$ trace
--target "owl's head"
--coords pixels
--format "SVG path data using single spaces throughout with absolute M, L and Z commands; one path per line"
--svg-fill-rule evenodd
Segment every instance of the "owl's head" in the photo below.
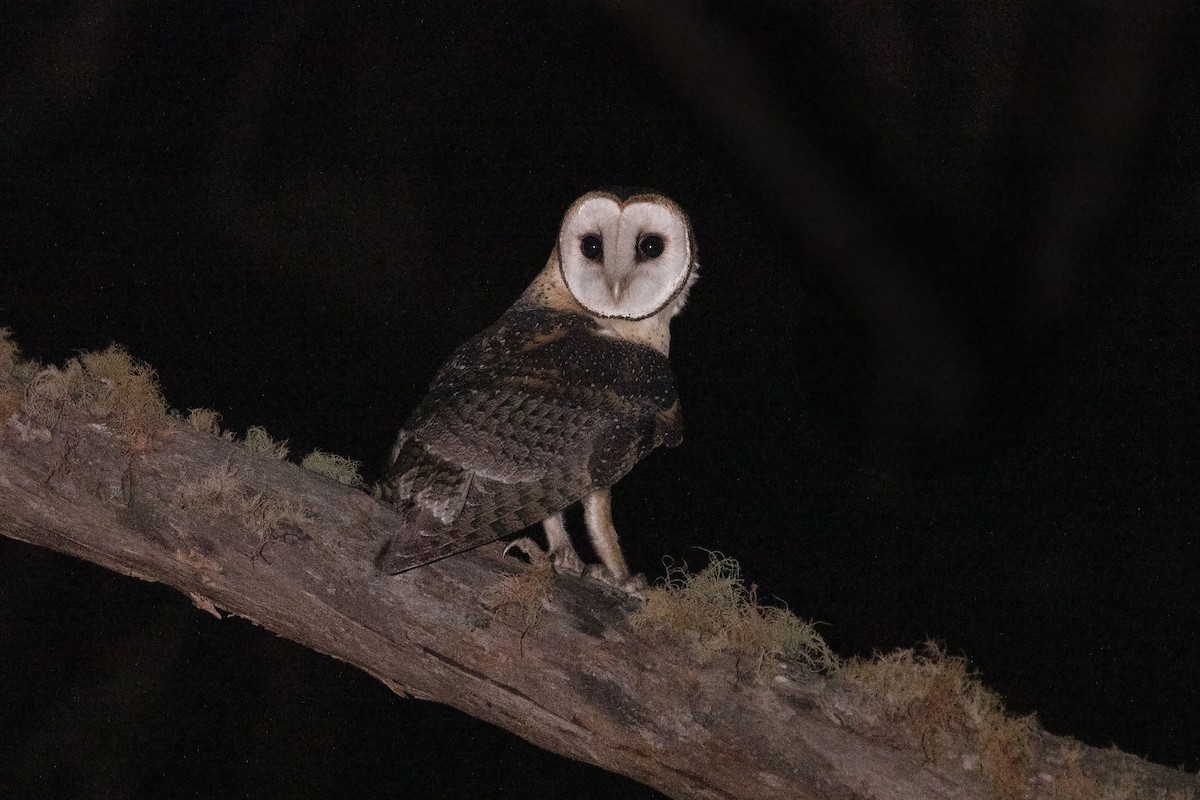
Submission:
M 556 249 L 561 277 L 574 299 L 587 311 L 599 317 L 628 320 L 643 320 L 665 311 L 668 318 L 678 312 L 696 275 L 695 247 L 690 223 L 683 211 L 669 198 L 653 192 L 624 193 L 597 191 L 582 196 L 568 209 L 561 226 Z

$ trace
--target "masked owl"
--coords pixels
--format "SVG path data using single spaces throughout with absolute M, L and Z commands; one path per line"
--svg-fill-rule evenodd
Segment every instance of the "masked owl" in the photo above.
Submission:
M 604 566 L 587 568 L 591 575 L 634 593 L 643 581 L 630 576 L 612 521 L 610 488 L 657 446 L 677 446 L 683 434 L 680 407 L 668 358 L 671 319 L 682 309 L 697 275 L 696 249 L 689 219 L 673 201 L 658 193 L 597 191 L 581 196 L 566 212 L 548 262 L 529 287 L 494 324 L 458 348 L 436 375 L 427 395 L 401 428 L 382 484 L 384 499 L 394 504 L 405 519 L 404 531 L 386 544 L 378 559 L 381 569 L 394 574 L 476 547 L 540 522 L 544 526 L 550 555 L 558 569 L 585 571 L 563 524 L 562 510 L 581 501 L 589 537 Z

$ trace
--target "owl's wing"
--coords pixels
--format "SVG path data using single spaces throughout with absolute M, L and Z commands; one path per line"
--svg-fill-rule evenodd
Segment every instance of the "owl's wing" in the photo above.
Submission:
M 504 317 L 499 324 L 462 347 L 438 375 L 428 395 L 400 433 L 383 491 L 407 518 L 404 532 L 390 543 L 381 556 L 380 567 L 390 573 L 403 571 L 494 540 L 540 521 L 620 479 L 643 456 L 660 444 L 676 445 L 681 437 L 680 414 L 668 363 L 658 351 L 596 334 L 586 318 L 559 312 L 529 311 Z

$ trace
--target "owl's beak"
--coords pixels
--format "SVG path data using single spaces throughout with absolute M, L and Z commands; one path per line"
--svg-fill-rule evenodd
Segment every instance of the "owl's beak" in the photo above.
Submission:
M 614 302 L 619 302 L 632 280 L 633 274 L 633 270 L 623 270 L 612 276 L 612 278 L 606 282 Z

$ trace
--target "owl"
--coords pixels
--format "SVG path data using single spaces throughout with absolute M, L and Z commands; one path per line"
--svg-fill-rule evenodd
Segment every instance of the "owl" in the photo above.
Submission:
M 612 520 L 610 490 L 640 459 L 659 446 L 676 447 L 682 438 L 681 411 L 668 358 L 671 319 L 682 309 L 699 271 L 690 220 L 674 202 L 658 193 L 596 191 L 579 198 L 566 212 L 547 264 L 516 302 L 491 326 L 458 348 L 436 375 L 428 393 L 400 430 L 382 484 L 383 495 L 403 516 L 405 525 L 380 553 L 379 566 L 388 574 L 402 572 L 492 541 L 540 522 L 544 526 L 548 554 L 558 570 L 590 575 L 635 594 L 645 580 L 629 574 Z M 589 538 L 604 566 L 585 567 L 571 543 L 561 512 L 581 502 Z M 527 553 L 530 539 L 519 541 Z

